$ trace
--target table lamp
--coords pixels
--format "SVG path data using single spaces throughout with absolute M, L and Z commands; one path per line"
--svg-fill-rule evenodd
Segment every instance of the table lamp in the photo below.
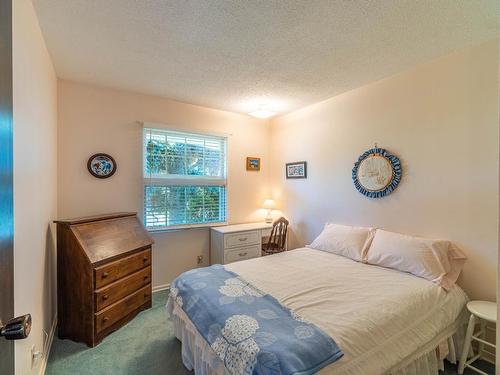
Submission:
M 272 223 L 273 220 L 271 215 L 272 211 L 275 207 L 275 204 L 274 200 L 270 199 L 266 199 L 264 202 L 263 206 L 266 210 L 267 208 L 267 215 L 265 219 L 265 222 L 268 223 Z

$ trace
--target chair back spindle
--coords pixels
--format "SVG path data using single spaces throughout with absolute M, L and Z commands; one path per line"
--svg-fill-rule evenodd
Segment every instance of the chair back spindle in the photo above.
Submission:
M 287 230 L 289 221 L 284 218 L 285 217 L 281 217 L 274 222 L 268 242 L 263 247 L 263 251 L 269 254 L 281 252 L 286 250 L 286 242 Z

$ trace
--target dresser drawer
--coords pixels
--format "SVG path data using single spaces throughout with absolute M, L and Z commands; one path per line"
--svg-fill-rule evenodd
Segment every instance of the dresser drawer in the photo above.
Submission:
M 261 255 L 261 250 L 260 245 L 255 245 L 253 246 L 243 247 L 229 250 L 225 251 L 225 257 L 224 262 L 227 263 L 258 257 Z
M 260 244 L 261 238 L 260 231 L 250 231 L 246 232 L 242 232 L 230 234 L 224 234 L 224 247 L 227 248 L 239 247 L 246 246 L 254 244 Z
M 98 290 L 94 293 L 95 299 L 95 311 L 97 312 L 132 293 L 151 282 L 151 268 L 150 266 L 133 274 L 119 280 L 103 288 Z
M 147 302 L 151 300 L 151 283 L 125 298 L 101 311 L 95 314 L 95 326 L 96 334 L 111 326 L 115 323 Z
M 98 289 L 115 281 L 121 278 L 148 266 L 151 264 L 151 248 L 121 259 L 96 268 L 94 269 L 95 283 L 95 289 Z

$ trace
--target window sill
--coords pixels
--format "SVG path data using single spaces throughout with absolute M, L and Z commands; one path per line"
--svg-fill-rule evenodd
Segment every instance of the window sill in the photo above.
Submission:
M 147 231 L 151 234 L 169 233 L 189 230 L 194 229 L 201 229 L 205 228 L 209 229 L 213 227 L 223 226 L 229 224 L 226 222 L 218 222 L 216 223 L 211 223 L 195 225 L 189 225 L 181 226 L 169 227 L 158 229 L 150 229 L 146 228 Z

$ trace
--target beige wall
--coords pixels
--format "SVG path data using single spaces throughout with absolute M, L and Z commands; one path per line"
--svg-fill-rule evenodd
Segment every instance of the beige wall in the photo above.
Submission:
M 55 236 L 50 224 L 56 217 L 57 205 L 57 79 L 39 27 L 31 0 L 15 0 L 13 4 L 13 111 L 14 145 L 14 270 L 15 315 L 32 313 L 33 322 L 31 334 L 26 340 L 16 341 L 15 347 L 16 365 L 16 373 L 22 375 L 40 373 L 41 361 L 36 362 L 32 369 L 31 356 L 31 346 L 35 345 L 36 350 L 42 350 L 45 336 L 41 330 L 50 331 L 55 313 L 55 255 L 54 250 Z
M 142 189 L 141 126 L 137 121 L 148 121 L 170 125 L 177 129 L 233 134 L 229 140 L 229 222 L 246 222 L 262 219 L 265 213 L 256 209 L 268 195 L 268 177 L 279 206 L 292 220 L 291 246 L 300 246 L 312 240 L 327 220 L 360 225 L 375 225 L 402 232 L 453 239 L 463 246 L 469 258 L 461 282 L 472 297 L 495 299 L 495 267 L 497 246 L 498 134 L 498 87 L 496 77 L 498 44 L 489 43 L 452 55 L 273 120 L 270 129 L 267 122 L 240 115 L 177 102 L 170 100 L 59 80 L 59 212 L 58 217 L 69 217 L 123 210 L 141 211 Z M 365 198 L 354 189 L 350 176 L 352 165 L 358 156 L 376 142 L 399 155 L 403 163 L 404 177 L 399 189 L 387 198 L 376 200 Z M 180 272 L 196 266 L 196 255 L 204 255 L 206 265 L 208 260 L 209 238 L 207 228 L 155 234 L 154 286 L 167 284 Z M 85 167 L 88 156 L 96 152 L 109 152 L 118 162 L 118 172 L 108 180 L 98 180 L 89 175 Z M 284 162 L 308 160 L 309 178 L 305 180 L 284 180 Z M 245 172 L 245 156 L 261 156 L 263 160 L 261 173 Z
M 491 42 L 445 57 L 407 72 L 363 87 L 273 120 L 271 126 L 272 189 L 275 197 L 291 220 L 293 233 L 291 238 L 292 248 L 309 243 L 321 231 L 323 223 L 327 221 L 358 225 L 370 225 L 413 234 L 454 240 L 462 246 L 469 257 L 460 282 L 471 297 L 495 300 L 496 272 L 498 240 L 498 110 L 499 106 L 498 85 L 498 42 Z M 351 180 L 352 167 L 358 156 L 376 143 L 399 156 L 403 164 L 404 174 L 399 188 L 390 196 L 380 199 L 368 199 L 356 191 Z M 304 180 L 284 180 L 284 163 L 298 160 L 308 160 L 308 178 Z
M 146 121 L 168 125 L 180 130 L 222 133 L 229 133 L 228 146 L 228 185 L 229 221 L 233 223 L 264 220 L 265 212 L 257 209 L 266 197 L 269 165 L 268 151 L 269 125 L 267 121 L 253 119 L 248 116 L 215 110 L 161 98 L 102 88 L 59 80 L 59 128 L 58 155 L 59 217 L 72 217 L 118 211 L 136 211 L 140 213 L 142 209 L 142 125 L 137 121 Z M 196 255 L 204 255 L 204 265 L 208 265 L 209 243 L 209 231 L 205 228 L 154 234 L 155 243 L 153 254 L 153 286 L 167 284 L 180 273 L 196 266 Z M 108 179 L 100 180 L 92 177 L 85 168 L 88 156 L 97 152 L 107 152 L 116 159 L 118 166 L 117 173 Z M 262 157 L 262 167 L 260 172 L 247 172 L 245 168 L 246 156 Z

